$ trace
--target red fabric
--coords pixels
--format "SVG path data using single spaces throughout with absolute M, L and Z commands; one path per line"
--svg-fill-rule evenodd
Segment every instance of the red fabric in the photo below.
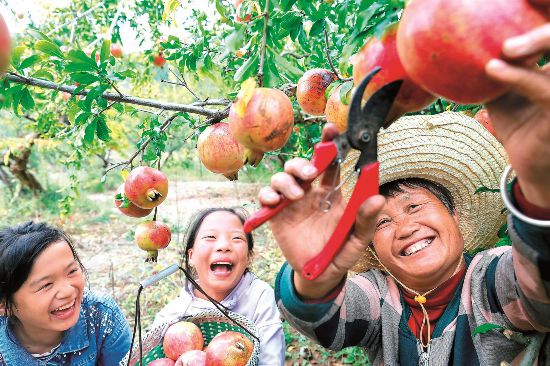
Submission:
M 441 316 L 452 299 L 456 290 L 465 274 L 466 270 L 466 266 L 463 265 L 462 269 L 452 277 L 442 284 L 434 291 L 426 296 L 427 301 L 423 304 L 428 313 L 428 316 L 430 320 L 430 336 L 432 335 L 438 320 Z M 403 289 L 404 300 L 409 304 L 412 314 L 408 321 L 409 326 L 415 336 L 420 339 L 420 333 L 423 317 L 423 313 L 419 303 L 414 300 L 415 295 Z M 426 344 L 428 340 L 428 328 L 426 323 L 423 329 L 423 343 Z
M 522 193 L 521 188 L 517 180 L 513 186 L 513 195 L 519 210 L 524 214 L 532 218 L 542 220 L 550 220 L 550 209 L 543 208 L 535 205 L 529 202 Z

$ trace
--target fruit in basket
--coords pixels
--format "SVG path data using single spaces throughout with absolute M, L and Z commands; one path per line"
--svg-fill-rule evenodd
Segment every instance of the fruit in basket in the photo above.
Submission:
M 147 366 L 173 366 L 176 364 L 172 359 L 168 358 L 162 358 L 155 360 L 147 364 Z
M 127 198 L 137 206 L 146 209 L 154 208 L 162 203 L 168 194 L 168 181 L 166 175 L 157 169 L 145 166 L 141 166 L 132 170 L 126 179 L 124 192 Z
M 226 331 L 218 334 L 211 341 L 206 349 L 206 365 L 211 366 L 245 366 L 252 355 L 253 348 L 253 344 L 244 334 L 233 331 Z
M 191 322 L 181 321 L 180 322 L 172 324 L 165 333 L 163 341 L 163 349 L 166 356 L 173 360 L 177 360 L 182 354 L 192 350 L 202 350 L 204 345 L 204 339 L 200 329 L 198 326 Z
M 175 366 L 206 366 L 206 352 L 199 350 L 193 350 L 185 353 L 180 356 L 176 362 Z

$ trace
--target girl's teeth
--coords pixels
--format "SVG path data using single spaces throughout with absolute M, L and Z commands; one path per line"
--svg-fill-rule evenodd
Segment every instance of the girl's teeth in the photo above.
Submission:
M 407 256 L 409 256 L 421 250 L 430 245 L 432 240 L 430 239 L 428 239 L 410 246 L 404 251 L 404 255 Z

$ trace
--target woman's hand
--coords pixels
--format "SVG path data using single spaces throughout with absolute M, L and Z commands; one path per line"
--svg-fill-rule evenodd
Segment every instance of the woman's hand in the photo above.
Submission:
M 486 66 L 486 71 L 489 76 L 509 86 L 510 92 L 486 105 L 497 135 L 507 152 L 511 163 L 517 175 L 524 194 L 528 201 L 540 207 L 550 208 L 550 64 L 542 68 L 535 67 L 531 68 L 516 66 L 501 60 L 491 60 Z M 520 36 L 508 39 L 503 46 L 503 54 L 510 59 L 520 59 L 537 58 L 545 52 L 550 51 L 550 23 L 549 23 Z M 537 4 L 546 4 L 550 7 L 550 0 L 532 0 Z
M 339 183 L 339 167 L 330 167 L 319 179 L 319 184 L 315 184 L 306 193 L 298 183 L 298 180 L 310 182 L 319 174 L 308 160 L 296 158 L 289 161 L 285 164 L 284 172 L 275 174 L 272 178 L 271 186 L 262 188 L 259 195 L 260 203 L 269 206 L 276 205 L 282 196 L 294 202 L 270 220 L 270 226 L 277 242 L 288 262 L 295 271 L 294 280 L 297 292 L 305 298 L 320 298 L 336 287 L 349 270 L 358 260 L 372 239 L 376 217 L 386 200 L 381 196 L 372 197 L 364 203 L 358 214 L 355 229 L 343 247 L 323 274 L 312 282 L 301 277 L 301 270 L 307 261 L 314 257 L 321 251 L 333 232 L 341 217 L 346 204 L 342 198 L 340 191 L 332 192 Z M 323 141 L 331 141 L 338 133 L 334 125 L 328 124 L 323 131 Z M 320 205 L 331 191 L 332 206 L 328 212 L 324 212 Z

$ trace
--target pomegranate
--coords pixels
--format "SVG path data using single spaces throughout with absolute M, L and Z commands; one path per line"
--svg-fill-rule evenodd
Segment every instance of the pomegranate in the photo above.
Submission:
M 166 248 L 171 240 L 171 231 L 168 225 L 157 221 L 145 221 L 138 225 L 135 231 L 135 241 L 139 248 L 148 252 L 147 253 L 146 262 L 156 262 L 158 254 L 158 250 Z
M 229 124 L 231 132 L 235 139 L 245 147 L 244 162 L 257 166 L 261 160 L 264 152 L 273 151 L 284 146 L 291 134 L 294 123 L 294 114 L 291 101 L 286 94 L 279 90 L 268 88 L 256 88 L 253 78 L 245 81 L 236 101 L 232 104 L 229 114 Z
M 115 205 L 119 210 L 121 212 L 127 216 L 138 218 L 144 217 L 150 214 L 153 209 L 144 209 L 139 207 L 135 205 L 129 200 L 125 197 L 124 192 L 124 183 L 117 190 L 114 199 Z
M 431 93 L 459 103 L 470 104 L 477 104 L 494 99 L 506 91 L 504 86 L 488 78 L 484 70 L 486 64 L 490 59 L 501 57 L 501 49 L 504 40 L 524 33 L 547 22 L 541 10 L 530 4 L 528 0 L 416 0 L 410 2 L 403 14 L 397 35 L 397 47 L 400 58 L 407 73 L 413 81 Z
M 173 360 L 169 358 L 161 358 L 156 360 L 155 360 L 147 364 L 147 366 L 174 366 L 175 364 L 174 360 Z
M 326 105 L 325 114 L 327 122 L 335 124 L 340 132 L 344 132 L 347 128 L 347 124 L 349 108 L 349 101 L 351 100 L 351 96 L 352 92 L 351 89 L 346 95 L 346 101 L 348 104 L 344 104 L 341 99 L 340 92 L 344 84 L 341 84 L 332 91 Z
M 159 53 L 153 57 L 153 64 L 158 67 L 163 67 L 166 62 L 166 61 L 163 57 L 162 53 Z
M 182 354 L 178 359 L 175 366 L 206 366 L 206 353 L 201 350 L 192 350 Z
M 324 114 L 327 101 L 325 94 L 327 87 L 338 78 L 332 71 L 324 69 L 318 68 L 307 71 L 300 79 L 297 84 L 296 95 L 297 101 L 304 112 L 314 116 L 319 116 Z
M 116 58 L 121 58 L 123 53 L 123 50 L 121 45 L 117 43 L 113 43 L 115 44 L 111 44 L 110 49 L 111 55 Z
M 249 22 L 251 18 L 251 14 L 248 12 L 250 9 L 251 4 L 249 0 L 236 0 L 234 6 L 236 10 L 236 21 L 240 23 L 244 23 Z M 243 1 L 244 1 L 245 4 L 243 6 Z
M 492 135 L 496 137 L 496 134 L 493 126 L 487 109 L 483 108 L 484 109 L 481 109 L 475 114 L 474 119 L 475 119 L 485 127 Z
M 378 65 L 382 68 L 370 81 L 364 93 L 363 97 L 366 101 L 378 90 L 384 85 L 396 80 L 404 80 L 401 88 L 388 115 L 388 122 L 392 121 L 406 113 L 422 110 L 433 102 L 436 98 L 418 86 L 408 77 L 398 56 L 396 42 L 397 28 L 397 24 L 387 29 L 383 36 L 379 39 L 372 37 L 352 59 L 353 67 L 353 76 L 355 85 L 358 85 L 364 78 L 369 73 Z
M 165 333 L 163 341 L 163 349 L 166 356 L 176 361 L 182 354 L 192 350 L 202 350 L 204 343 L 203 337 L 199 327 L 192 322 L 180 321 L 180 322 L 172 324 Z
M 0 73 L 5 72 L 10 63 L 11 53 L 11 43 L 10 34 L 4 19 L 0 14 Z
M 252 354 L 253 348 L 253 343 L 244 335 L 238 332 L 232 331 L 227 331 L 217 334 L 211 341 L 206 349 L 206 364 L 209 366 L 245 366 Z
M 230 131 L 228 123 L 217 123 L 207 127 L 200 135 L 198 139 L 197 146 L 199 158 L 206 168 L 212 172 L 222 174 L 230 180 L 236 180 L 238 177 L 238 171 L 243 165 L 244 147 L 236 141 Z
M 147 209 L 154 208 L 163 202 L 168 193 L 168 181 L 166 176 L 160 171 L 146 166 L 142 166 L 132 170 L 126 179 L 124 193 L 132 203 L 139 207 Z

